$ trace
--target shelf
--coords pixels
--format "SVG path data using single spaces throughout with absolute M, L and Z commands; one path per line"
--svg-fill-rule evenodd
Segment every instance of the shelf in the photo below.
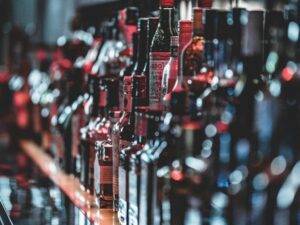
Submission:
M 109 209 L 105 209 L 93 208 L 89 206 L 94 205 L 94 201 L 93 196 L 84 191 L 80 186 L 79 180 L 72 176 L 67 174 L 57 166 L 53 159 L 45 153 L 44 149 L 36 145 L 33 141 L 23 140 L 20 143 L 22 149 L 33 161 L 40 168 L 42 172 L 52 180 L 68 197 L 83 213 L 90 221 L 96 225 L 119 225 L 117 214 L 112 212 L 113 211 Z

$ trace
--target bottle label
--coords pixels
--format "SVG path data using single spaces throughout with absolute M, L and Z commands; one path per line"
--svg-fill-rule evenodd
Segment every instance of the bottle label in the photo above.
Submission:
M 131 76 L 125 76 L 124 79 L 124 109 L 126 112 L 130 112 L 131 110 L 131 103 L 132 99 L 131 101 L 132 95 Z
M 161 86 L 164 67 L 166 66 L 169 60 L 170 56 L 170 52 L 151 52 L 150 55 L 150 66 L 149 87 L 149 102 L 151 107 L 160 107 L 161 105 Z
M 112 184 L 112 166 L 104 165 L 106 166 L 100 166 L 100 183 L 103 184 Z
M 105 107 L 107 104 L 107 91 L 104 90 L 100 90 L 99 93 L 99 107 Z

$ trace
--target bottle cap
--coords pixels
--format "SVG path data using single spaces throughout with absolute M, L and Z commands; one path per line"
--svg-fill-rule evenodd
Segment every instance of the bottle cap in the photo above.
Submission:
M 136 25 L 138 21 L 139 15 L 139 13 L 138 8 L 134 7 L 128 7 L 126 10 L 126 25 Z
M 174 7 L 174 0 L 161 0 L 160 3 L 161 6 L 164 7 Z
M 191 33 L 193 28 L 193 24 L 191 20 L 180 20 L 178 24 L 178 29 L 180 34 L 185 33 Z
M 141 32 L 146 32 L 147 30 L 148 24 L 148 20 L 150 19 L 143 17 L 141 18 L 139 18 L 138 23 L 138 31 Z

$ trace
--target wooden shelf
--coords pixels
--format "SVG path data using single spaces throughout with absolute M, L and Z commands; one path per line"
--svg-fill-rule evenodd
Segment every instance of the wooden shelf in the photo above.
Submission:
M 83 213 L 90 221 L 96 225 L 119 225 L 117 214 L 112 212 L 112 210 L 108 209 L 104 209 L 94 208 L 90 205 L 94 205 L 94 201 L 93 197 L 81 188 L 79 180 L 72 176 L 67 174 L 57 166 L 53 159 L 45 153 L 45 152 L 41 147 L 37 146 L 34 142 L 26 140 L 22 140 L 20 143 L 22 149 L 36 164 L 40 168 L 44 174 L 50 178 L 69 198 Z

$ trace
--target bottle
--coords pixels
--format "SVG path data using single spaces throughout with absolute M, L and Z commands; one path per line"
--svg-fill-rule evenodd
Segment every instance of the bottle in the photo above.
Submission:
M 154 211 L 152 205 L 151 192 L 152 194 L 152 181 L 154 173 L 151 167 L 151 161 L 148 160 L 152 151 L 158 147 L 158 144 L 157 140 L 160 135 L 158 131 L 161 120 L 162 110 L 155 108 L 149 108 L 146 115 L 147 121 L 147 137 L 146 142 L 140 154 L 140 185 L 139 190 L 140 188 L 139 195 L 139 224 L 143 225 L 148 224 L 153 224 L 154 220 Z
M 128 219 L 128 224 L 139 224 L 139 208 L 140 178 L 140 159 L 141 151 L 143 148 L 147 135 L 146 130 L 147 132 L 147 121 L 146 119 L 147 107 L 143 106 L 139 106 L 141 107 L 136 107 L 135 116 L 135 139 L 131 146 L 127 149 L 130 153 L 129 166 L 127 171 L 128 175 L 128 186 L 124 187 L 129 189 L 128 204 L 129 209 L 128 214 L 129 214 Z
M 125 36 L 126 44 L 127 48 L 123 51 L 129 52 L 129 56 L 130 56 L 127 63 L 126 62 L 127 66 L 120 71 L 120 84 L 119 91 L 120 89 L 119 99 L 122 100 L 126 97 L 126 102 L 121 100 L 120 105 L 120 109 L 122 110 L 128 105 L 125 105 L 131 102 L 131 81 L 130 77 L 135 66 L 137 61 L 138 47 L 138 40 L 137 27 L 139 12 L 137 8 L 135 7 L 128 7 L 126 10 L 126 19 L 125 23 L 126 23 L 124 35 Z
M 94 165 L 96 152 L 95 151 L 95 145 L 96 141 L 105 141 L 109 136 L 110 127 L 112 122 L 109 118 L 109 114 L 113 112 L 118 110 L 119 104 L 119 97 L 118 93 L 119 81 L 115 78 L 101 78 L 100 81 L 99 105 L 100 109 L 100 113 L 96 119 L 94 126 L 90 128 L 88 133 L 89 137 L 89 158 L 87 163 L 86 161 L 86 168 L 88 168 L 88 175 L 89 183 L 88 181 L 89 190 L 90 194 L 94 194 Z M 100 173 L 101 176 L 101 170 Z
M 90 108 L 86 105 L 91 104 L 92 94 L 93 90 L 89 87 L 90 83 L 93 78 L 90 77 L 90 71 L 99 53 L 101 46 L 103 42 L 103 37 L 95 39 L 93 43 L 84 60 L 84 64 L 82 66 L 83 84 L 83 88 L 82 93 L 72 105 L 72 109 L 73 113 L 72 118 L 72 138 L 73 136 L 72 145 L 72 153 L 73 159 L 72 172 L 76 177 L 80 177 L 81 163 L 80 165 L 81 160 L 80 158 L 81 156 L 79 152 L 80 140 L 80 128 L 84 127 L 88 122 L 90 114 Z
M 161 5 L 160 12 L 160 20 L 156 31 L 153 38 L 150 50 L 150 59 L 149 64 L 150 62 L 149 77 L 149 103 L 151 107 L 161 107 L 161 82 L 164 68 L 168 61 L 170 57 L 170 48 L 169 50 L 171 36 L 177 36 L 177 30 L 176 32 L 174 13 L 175 15 L 174 5 L 174 1 L 165 0 L 161 0 L 160 5 Z
M 112 208 L 113 204 L 113 161 L 112 142 L 111 138 L 112 130 L 115 124 L 120 121 L 121 111 L 113 107 L 109 112 L 109 120 L 108 120 L 110 124 L 107 125 L 107 138 L 102 140 L 97 139 L 95 146 L 95 150 L 96 154 L 94 164 L 94 179 L 95 201 L 96 205 L 100 208 Z M 114 101 L 111 98 L 110 101 Z
M 134 140 L 135 115 L 135 111 L 136 107 L 141 106 L 145 106 L 146 99 L 146 95 L 145 91 L 146 85 L 145 80 L 143 76 L 134 76 L 132 85 L 133 85 L 132 89 L 134 90 L 132 98 L 132 108 L 130 114 L 129 114 L 126 122 L 122 128 L 121 132 L 119 134 L 120 139 L 119 144 L 119 150 L 113 154 L 119 154 L 119 175 L 118 180 L 119 190 L 123 189 L 120 194 L 119 201 L 119 210 L 118 215 L 120 223 L 124 224 L 128 224 L 128 188 L 124 188 L 128 183 L 128 173 L 125 172 L 128 171 L 128 166 L 129 160 L 131 153 L 128 148 Z
M 99 102 L 99 77 L 91 74 L 89 76 L 89 92 L 91 96 L 89 103 L 90 106 L 91 104 L 91 109 L 87 108 L 85 108 L 85 112 L 90 111 L 89 121 L 88 122 L 84 127 L 80 128 L 80 145 L 79 149 L 80 159 L 80 181 L 83 189 L 88 189 L 88 170 L 87 163 L 89 160 L 89 137 L 88 133 L 90 129 L 94 126 L 98 113 L 100 107 L 98 106 Z
M 157 28 L 158 22 L 159 22 L 159 18 L 157 17 L 151 17 L 148 19 L 147 32 L 147 41 L 146 56 L 146 60 L 145 65 L 143 70 L 142 75 L 146 77 L 147 82 L 146 85 L 146 91 L 147 89 L 146 96 L 146 101 L 147 99 L 146 105 L 149 105 L 149 59 L 150 61 L 149 57 L 150 49 L 154 34 Z
M 180 21 L 179 22 L 179 29 L 178 27 L 179 32 L 179 36 L 178 57 L 175 58 L 177 59 L 172 61 L 174 62 L 173 68 L 177 68 L 173 70 L 173 75 L 176 81 L 175 80 L 174 84 L 172 80 L 172 85 L 169 85 L 169 89 L 165 95 L 163 95 L 163 102 L 168 108 L 171 96 L 171 91 L 173 91 L 177 89 L 181 89 L 182 79 L 180 78 L 182 78 L 179 74 L 180 68 L 179 70 L 180 63 L 179 58 L 184 47 L 191 39 L 192 31 L 192 22 L 188 20 L 182 20 Z M 177 65 L 175 65 L 175 60 L 177 63 Z M 164 82 L 164 77 L 163 80 Z
M 180 73 L 182 74 L 184 82 L 186 87 L 188 87 L 188 80 L 192 79 L 192 77 L 197 75 L 199 74 L 202 67 L 203 59 L 204 48 L 203 25 L 202 17 L 203 13 L 203 9 L 201 8 L 193 8 L 193 35 L 191 41 L 183 48 L 181 56 L 181 60 L 182 66 L 180 66 Z
M 148 18 L 139 18 L 138 23 L 138 48 L 137 61 L 132 72 L 132 75 L 141 75 L 145 66 L 146 60 L 147 49 L 147 45 L 145 44 L 147 41 L 147 32 Z

